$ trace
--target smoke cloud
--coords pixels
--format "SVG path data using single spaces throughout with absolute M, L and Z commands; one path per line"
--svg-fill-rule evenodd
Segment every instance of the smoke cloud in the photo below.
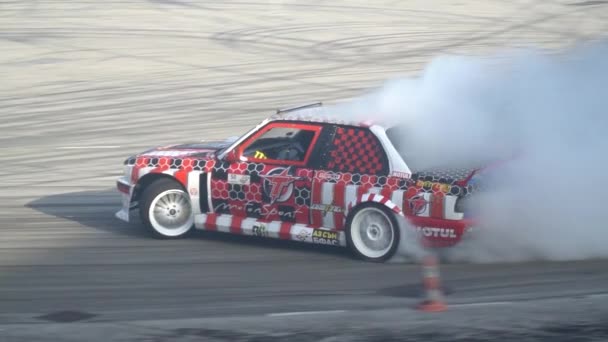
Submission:
M 419 77 L 390 80 L 377 91 L 332 109 L 340 116 L 358 120 L 374 119 L 382 124 L 398 124 L 397 146 L 413 171 L 450 166 L 464 167 L 481 165 L 489 161 L 516 158 L 480 178 L 486 190 L 476 195 L 471 203 L 479 220 L 474 237 L 447 251 L 450 260 L 480 262 L 518 261 L 539 259 L 552 260 L 571 260 L 608 257 L 608 203 L 606 199 L 608 158 L 608 42 L 595 42 L 555 53 L 539 50 L 516 50 L 482 58 L 459 56 L 445 56 L 433 60 Z

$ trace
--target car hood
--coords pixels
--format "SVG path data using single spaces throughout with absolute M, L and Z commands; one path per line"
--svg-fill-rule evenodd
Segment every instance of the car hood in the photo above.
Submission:
M 162 157 L 179 158 L 189 157 L 204 158 L 212 158 L 218 150 L 229 146 L 234 141 L 228 140 L 222 141 L 209 141 L 185 143 L 160 146 L 149 149 L 134 156 L 135 158 L 144 157 L 158 158 Z

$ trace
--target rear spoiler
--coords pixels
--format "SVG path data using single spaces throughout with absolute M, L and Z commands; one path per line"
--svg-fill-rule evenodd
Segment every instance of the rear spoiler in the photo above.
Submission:
M 460 186 L 466 186 L 473 177 L 478 173 L 492 170 L 497 169 L 512 161 L 516 160 L 522 156 L 522 153 L 517 153 L 509 158 L 495 161 L 473 170 L 465 179 L 457 181 L 456 184 Z

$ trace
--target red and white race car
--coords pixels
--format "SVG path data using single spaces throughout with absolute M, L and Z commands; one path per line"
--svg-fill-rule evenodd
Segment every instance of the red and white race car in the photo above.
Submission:
M 374 124 L 339 122 L 314 117 L 320 103 L 283 111 L 279 111 L 236 140 L 221 142 L 193 143 L 154 148 L 125 160 L 125 175 L 118 180 L 117 187 L 122 194 L 123 208 L 115 215 L 128 223 L 131 210 L 137 208 L 142 222 L 153 235 L 160 238 L 178 238 L 196 229 L 349 247 L 362 259 L 370 261 L 385 261 L 394 254 L 400 241 L 399 218 L 406 218 L 418 231 L 428 245 L 438 247 L 452 246 L 462 239 L 471 222 L 459 208 L 459 203 L 471 194 L 471 185 L 466 184 L 476 170 L 446 170 L 439 172 L 413 173 L 396 149 L 384 127 Z

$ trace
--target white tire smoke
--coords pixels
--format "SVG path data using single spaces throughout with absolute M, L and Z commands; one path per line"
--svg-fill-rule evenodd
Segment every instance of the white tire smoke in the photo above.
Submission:
M 608 256 L 608 204 L 606 200 L 608 155 L 608 42 L 580 45 L 559 55 L 535 50 L 509 52 L 494 58 L 444 57 L 433 60 L 419 78 L 390 80 L 379 90 L 347 104 L 336 106 L 334 110 L 350 119 L 373 119 L 382 123 L 397 123 L 400 128 L 399 149 L 407 163 L 415 170 L 439 167 L 480 165 L 488 161 L 505 159 L 517 155 L 515 159 L 481 179 L 486 185 L 486 191 L 477 194 L 473 203 L 480 220 L 474 238 L 449 251 L 452 260 L 482 262 L 517 261 L 538 259 L 571 260 Z

